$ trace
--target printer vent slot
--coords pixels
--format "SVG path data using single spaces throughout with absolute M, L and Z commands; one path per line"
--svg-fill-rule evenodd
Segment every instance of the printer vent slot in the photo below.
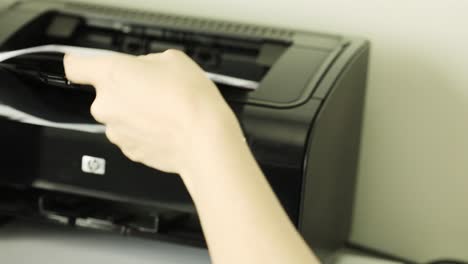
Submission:
M 53 192 L 39 192 L 36 198 L 38 214 L 49 221 L 65 225 L 118 233 L 126 235 L 160 238 L 168 237 L 177 238 L 190 241 L 197 244 L 203 243 L 203 235 L 198 217 L 194 214 L 132 204 L 114 202 L 75 195 Z
M 157 25 L 176 28 L 197 28 L 197 30 L 205 32 L 208 31 L 220 33 L 247 35 L 253 37 L 276 40 L 291 41 L 294 35 L 294 31 L 287 29 L 276 28 L 264 26 L 260 26 L 248 24 L 214 20 L 197 18 L 186 16 L 180 16 L 137 10 L 100 5 L 71 2 L 66 5 L 73 10 L 86 13 L 93 12 L 107 15 L 119 18 L 120 19 L 144 21 Z

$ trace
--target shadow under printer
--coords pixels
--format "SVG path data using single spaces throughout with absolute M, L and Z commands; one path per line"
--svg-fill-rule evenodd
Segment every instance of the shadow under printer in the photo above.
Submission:
M 195 60 L 206 71 L 258 82 L 257 90 L 245 90 L 218 84 L 220 90 L 238 118 L 254 155 L 291 220 L 312 247 L 332 252 L 346 246 L 349 235 L 359 151 L 369 49 L 369 43 L 363 39 L 214 20 L 69 2 L 27 1 L 14 4 L 0 14 L 0 51 L 6 51 L 48 44 L 59 44 L 112 50 L 136 55 L 163 51 L 169 48 L 182 50 Z M 0 216 L 48 221 L 71 226 L 97 229 L 204 246 L 204 239 L 193 202 L 179 177 L 151 169 L 128 160 L 103 134 L 34 124 L 0 113 L 0 136 L 2 176 L 0 180 Z M 90 91 L 75 91 L 56 86 L 51 82 L 33 82 L 0 70 L 1 80 L 10 80 L 1 92 L 16 99 L 0 98 L 0 105 L 52 122 L 97 125 L 88 110 L 95 95 Z

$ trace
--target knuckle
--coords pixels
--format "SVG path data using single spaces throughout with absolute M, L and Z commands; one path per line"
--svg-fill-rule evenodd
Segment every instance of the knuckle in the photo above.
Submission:
M 179 50 L 175 49 L 169 49 L 165 51 L 161 54 L 164 55 L 166 57 L 172 58 L 179 57 L 183 55 L 183 52 Z
M 97 105 L 96 101 L 91 105 L 90 110 L 90 111 L 93 116 L 93 117 L 97 118 L 100 114 L 98 108 L 98 103 Z
M 123 148 L 121 149 L 123 154 L 129 159 L 134 162 L 141 162 L 140 160 L 134 152 L 129 150 L 125 148 Z
M 118 138 L 114 131 L 110 129 L 107 127 L 105 132 L 106 136 L 111 143 L 117 144 L 118 140 Z
M 96 101 L 98 100 L 95 100 L 91 106 L 90 111 L 90 112 L 95 119 L 99 122 L 104 123 L 105 119 L 104 111 L 102 108 L 101 104 Z

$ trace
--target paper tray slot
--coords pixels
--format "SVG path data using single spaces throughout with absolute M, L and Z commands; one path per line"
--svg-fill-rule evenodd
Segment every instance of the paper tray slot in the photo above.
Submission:
M 227 80 L 241 79 L 251 83 L 245 88 L 252 89 L 252 82 L 260 83 L 275 62 L 285 51 L 289 47 L 288 43 L 259 39 L 244 39 L 219 35 L 198 33 L 188 30 L 177 30 L 165 27 L 133 24 L 126 24 L 108 19 L 87 18 L 83 16 L 70 15 L 53 11 L 45 13 L 20 30 L 0 48 L 11 50 L 51 44 L 55 44 L 103 49 L 138 55 L 159 52 L 169 49 L 175 49 L 182 50 L 199 64 L 204 70 L 213 74 L 232 78 L 220 78 Z M 235 87 L 237 86 L 227 83 L 222 84 Z

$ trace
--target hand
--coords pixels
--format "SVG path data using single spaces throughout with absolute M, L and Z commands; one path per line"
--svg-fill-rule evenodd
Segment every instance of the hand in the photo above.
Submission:
M 96 120 L 106 125 L 106 134 L 111 141 L 119 146 L 130 159 L 164 171 L 179 173 L 184 181 L 195 203 L 210 251 L 214 263 L 319 263 L 293 226 L 270 187 L 243 138 L 238 122 L 214 84 L 206 78 L 204 72 L 187 56 L 177 51 L 168 51 L 163 53 L 137 57 L 126 55 L 117 55 L 90 58 L 67 55 L 64 61 L 67 78 L 76 83 L 91 84 L 96 88 L 96 98 L 92 106 L 91 111 Z
M 91 108 L 91 112 L 95 119 L 106 125 L 106 134 L 110 141 L 120 147 L 124 154 L 132 160 L 160 170 L 182 174 L 198 163 L 211 152 L 216 151 L 213 147 L 223 148 L 222 143 L 230 140 L 215 140 L 230 135 L 233 140 L 240 140 L 242 135 L 236 119 L 215 85 L 205 75 L 202 69 L 185 54 L 174 49 L 161 53 L 136 57 L 122 54 L 97 57 L 85 57 L 69 54 L 65 55 L 64 64 L 67 78 L 73 82 L 93 85 L 96 90 L 96 98 Z

